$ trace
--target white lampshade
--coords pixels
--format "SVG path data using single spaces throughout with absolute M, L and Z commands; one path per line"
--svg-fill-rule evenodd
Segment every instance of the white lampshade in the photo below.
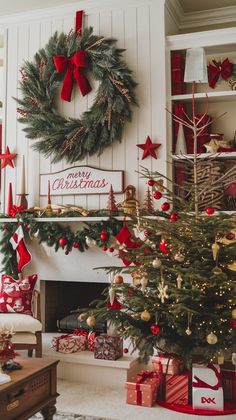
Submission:
M 208 81 L 207 69 L 206 58 L 204 48 L 200 47 L 196 47 L 198 48 L 193 48 L 187 49 L 186 53 L 185 70 L 184 78 L 184 82 L 188 82 L 205 83 Z

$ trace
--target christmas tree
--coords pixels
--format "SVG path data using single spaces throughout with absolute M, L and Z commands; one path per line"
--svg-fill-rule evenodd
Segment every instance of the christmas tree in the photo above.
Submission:
M 94 316 L 114 322 L 123 336 L 130 339 L 135 349 L 138 349 L 142 359 L 147 359 L 155 350 L 175 352 L 191 360 L 193 354 L 199 353 L 208 361 L 218 353 L 227 350 L 236 352 L 236 241 L 235 216 L 215 211 L 213 206 L 208 205 L 202 210 L 204 196 L 218 183 L 224 188 L 236 178 L 236 168 L 231 169 L 216 180 L 206 179 L 205 184 L 199 183 L 198 168 L 204 161 L 197 153 L 198 127 L 194 116 L 185 123 L 193 130 L 194 144 L 194 154 L 192 158 L 185 156 L 185 165 L 192 167 L 192 180 L 185 182 L 183 186 L 178 186 L 179 195 L 175 194 L 175 184 L 158 172 L 151 173 L 143 168 L 141 176 L 147 178 L 149 184 L 158 185 L 164 177 L 166 185 L 159 198 L 165 198 L 160 211 L 155 212 L 156 218 L 141 217 L 129 223 L 129 231 L 136 231 L 136 247 L 123 247 L 122 252 L 128 262 L 124 268 L 110 267 L 106 269 L 112 279 L 114 274 L 123 272 L 131 274 L 132 282 L 124 283 L 116 282 L 116 277 L 111 281 L 106 299 L 97 303 L 96 308 L 92 310 Z M 137 225 L 140 232 L 146 232 L 146 236 L 137 235 Z

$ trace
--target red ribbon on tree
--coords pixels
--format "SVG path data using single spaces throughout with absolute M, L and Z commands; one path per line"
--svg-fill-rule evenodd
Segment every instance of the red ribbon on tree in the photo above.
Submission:
M 212 61 L 214 65 L 210 64 L 208 66 L 208 81 L 210 88 L 214 88 L 220 76 L 224 79 L 227 80 L 230 76 L 232 72 L 232 64 L 227 57 L 223 62 L 212 60 Z
M 61 99 L 70 102 L 74 82 L 75 80 L 83 96 L 87 94 L 91 91 L 91 87 L 84 73 L 84 69 L 88 66 L 87 62 L 85 50 L 78 50 L 72 57 L 56 56 L 53 57 L 54 62 L 56 69 L 58 73 L 62 73 L 66 71 L 63 82 L 61 93 Z M 76 14 L 76 30 L 77 34 L 81 35 L 82 21 L 83 11 L 78 11 Z

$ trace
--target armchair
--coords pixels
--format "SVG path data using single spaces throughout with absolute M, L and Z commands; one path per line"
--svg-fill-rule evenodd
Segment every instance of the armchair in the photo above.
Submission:
M 0 324 L 1 328 L 13 328 L 14 333 L 12 339 L 13 344 L 15 350 L 28 350 L 28 356 L 32 357 L 34 349 L 35 351 L 35 357 L 42 357 L 42 327 L 40 315 L 40 293 L 36 290 L 34 290 L 33 295 L 33 316 L 24 314 L 10 313 L 0 313 Z

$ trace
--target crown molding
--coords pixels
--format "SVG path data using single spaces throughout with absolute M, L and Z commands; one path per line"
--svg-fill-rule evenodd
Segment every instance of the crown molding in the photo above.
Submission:
M 202 11 L 194 12 L 184 12 L 179 0 L 166 0 L 165 5 L 166 9 L 179 29 L 180 30 L 191 30 L 191 28 L 200 28 L 204 26 L 209 26 L 221 24 L 236 24 L 236 6 L 231 6 L 214 9 L 210 9 Z
M 226 7 L 207 10 L 191 13 L 184 13 L 179 27 L 181 31 L 183 29 L 196 28 L 204 26 L 219 24 L 231 23 L 236 23 L 236 6 L 230 6 Z
M 165 3 L 165 7 L 167 11 L 179 29 L 181 23 L 184 13 L 184 11 L 180 3 L 179 4 L 179 0 L 166 0 Z

